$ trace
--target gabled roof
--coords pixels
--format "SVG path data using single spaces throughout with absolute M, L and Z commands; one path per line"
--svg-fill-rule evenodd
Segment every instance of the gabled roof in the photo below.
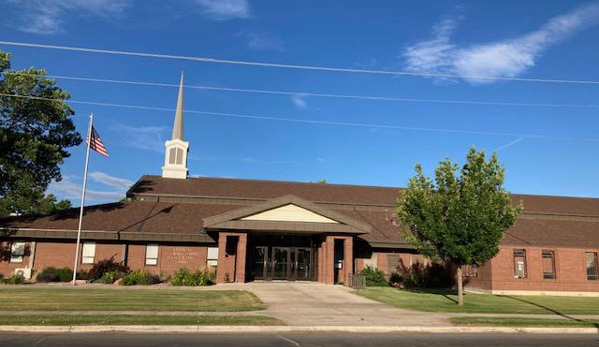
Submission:
M 265 202 L 254 205 L 233 210 L 222 214 L 203 219 L 203 227 L 206 229 L 232 229 L 255 230 L 272 230 L 302 232 L 333 232 L 359 234 L 369 233 L 373 229 L 371 225 L 362 222 L 351 218 L 345 215 L 317 205 L 294 195 L 288 194 Z M 280 221 L 270 220 L 250 220 L 245 217 L 247 217 L 262 213 L 285 206 L 291 204 L 300 207 L 308 211 L 327 218 L 338 223 L 317 222 Z

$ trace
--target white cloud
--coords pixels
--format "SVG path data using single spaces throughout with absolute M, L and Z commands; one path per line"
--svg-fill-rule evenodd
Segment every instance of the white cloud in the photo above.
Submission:
M 129 180 L 117 177 L 111 176 L 103 172 L 97 171 L 89 173 L 89 177 L 95 181 L 102 184 L 115 188 L 128 190 L 133 184 L 133 182 Z
M 217 20 L 225 20 L 239 18 L 244 19 L 250 17 L 250 10 L 248 0 L 194 0 L 201 8 L 202 12 L 212 19 Z
M 285 51 L 285 46 L 282 40 L 269 34 L 265 33 L 261 33 L 245 31 L 241 31 L 238 35 L 246 39 L 247 46 L 253 50 L 272 50 L 281 52 Z
M 306 97 L 305 95 L 301 94 L 293 94 L 290 99 L 293 104 L 294 104 L 296 108 L 301 110 L 306 108 L 307 107 L 307 103 L 305 99 Z
M 443 19 L 433 27 L 431 39 L 419 42 L 409 46 L 403 50 L 402 55 L 406 62 L 408 71 L 424 73 L 442 73 L 462 75 L 469 83 L 489 83 L 495 80 L 479 78 L 483 76 L 506 77 L 515 77 L 535 66 L 537 60 L 545 50 L 575 34 L 586 27 L 599 23 L 599 4 L 595 3 L 581 6 L 549 20 L 537 30 L 528 33 L 514 38 L 462 47 L 452 43 L 451 36 L 457 25 L 457 20 L 450 18 Z
M 72 201 L 74 205 L 79 205 L 80 203 L 82 185 L 78 182 L 76 182 L 72 179 L 63 178 L 63 181 L 57 182 L 53 181 L 47 190 L 61 199 L 68 199 Z M 91 190 L 88 188 L 86 192 L 86 201 L 101 202 L 110 202 L 117 201 L 125 197 L 125 191 L 103 191 Z
M 25 0 L 4 0 L 4 2 L 15 6 L 18 10 L 18 18 L 6 18 L 5 21 L 15 20 L 18 27 L 21 31 L 38 34 L 54 34 L 62 32 L 64 24 L 66 18 L 73 17 L 92 17 L 109 18 L 120 15 L 130 6 L 130 0 Z
M 112 130 L 118 134 L 124 144 L 130 147 L 152 151 L 160 153 L 165 153 L 165 148 L 164 146 L 166 137 L 169 131 L 168 127 L 147 126 L 135 127 L 130 126 L 118 123 L 116 123 L 112 126 Z

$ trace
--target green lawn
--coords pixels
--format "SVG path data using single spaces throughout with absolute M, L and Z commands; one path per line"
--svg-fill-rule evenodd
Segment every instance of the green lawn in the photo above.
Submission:
M 520 327 L 584 327 L 599 328 L 599 320 L 580 320 L 558 319 L 541 319 L 519 318 L 489 317 L 455 317 L 450 319 L 451 323 L 457 325 L 484 326 L 497 326 Z
M 262 316 L 201 316 L 197 317 L 177 316 L 162 317 L 154 316 L 9 316 L 0 316 L 0 325 L 52 325 L 56 326 L 61 325 L 258 325 L 262 326 L 267 325 L 283 325 L 282 322 L 274 318 Z
M 75 288 L 50 288 L 18 287 L 0 288 L 0 311 L 173 311 L 232 312 L 262 310 L 267 307 L 254 295 L 246 291 L 224 290 L 212 290 L 202 291 L 192 290 L 128 289 L 124 290 L 112 289 L 90 288 L 81 289 Z
M 444 290 L 427 290 L 417 291 L 399 290 L 392 288 L 371 287 L 366 289 L 355 292 L 365 297 L 393 306 L 406 309 L 430 312 L 455 312 L 478 313 L 501 313 L 542 314 L 599 315 L 599 297 L 588 298 L 576 297 L 536 296 L 515 296 L 466 293 L 464 299 L 464 307 L 457 306 L 457 296 L 454 291 Z

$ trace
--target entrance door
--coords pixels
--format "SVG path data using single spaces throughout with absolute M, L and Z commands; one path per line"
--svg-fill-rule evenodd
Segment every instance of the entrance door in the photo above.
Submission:
M 253 275 L 255 279 L 267 279 L 269 275 L 269 271 L 270 269 L 268 259 L 267 247 L 255 247 L 253 253 Z
M 272 274 L 272 280 L 285 280 L 290 279 L 291 259 L 291 255 L 290 248 L 278 247 L 273 247 L 272 254 L 272 265 L 273 269 Z
M 296 271 L 294 275 L 294 280 L 303 280 L 305 281 L 313 279 L 313 270 L 312 266 L 313 262 L 312 257 L 312 249 L 308 248 L 297 248 L 295 253 L 296 257 L 295 264 Z

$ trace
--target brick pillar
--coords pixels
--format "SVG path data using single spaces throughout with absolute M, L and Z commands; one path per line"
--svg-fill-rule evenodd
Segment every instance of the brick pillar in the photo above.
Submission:
M 318 282 L 325 283 L 326 266 L 326 237 L 325 237 L 321 235 L 320 238 L 320 244 L 317 251 L 318 253 L 317 262 L 318 260 Z
M 227 237 L 228 233 L 220 232 L 218 238 L 218 248 L 219 252 L 218 257 L 217 270 L 216 283 L 226 283 L 225 273 L 230 270 L 226 270 L 226 245 Z
M 245 281 L 246 264 L 247 244 L 247 240 L 248 236 L 247 233 L 239 233 L 239 239 L 237 244 L 236 263 L 237 261 L 236 268 L 236 274 L 234 282 L 239 283 L 244 283 Z
M 346 286 L 350 285 L 349 280 L 349 274 L 353 274 L 354 270 L 353 268 L 354 264 L 353 257 L 353 237 L 349 236 L 344 238 L 344 252 L 343 277 L 343 282 Z
M 326 284 L 334 284 L 334 271 L 335 273 L 334 266 L 335 266 L 334 261 L 334 255 L 335 247 L 334 242 L 335 238 L 332 236 L 326 236 L 326 259 L 324 273 L 325 273 L 324 282 Z

